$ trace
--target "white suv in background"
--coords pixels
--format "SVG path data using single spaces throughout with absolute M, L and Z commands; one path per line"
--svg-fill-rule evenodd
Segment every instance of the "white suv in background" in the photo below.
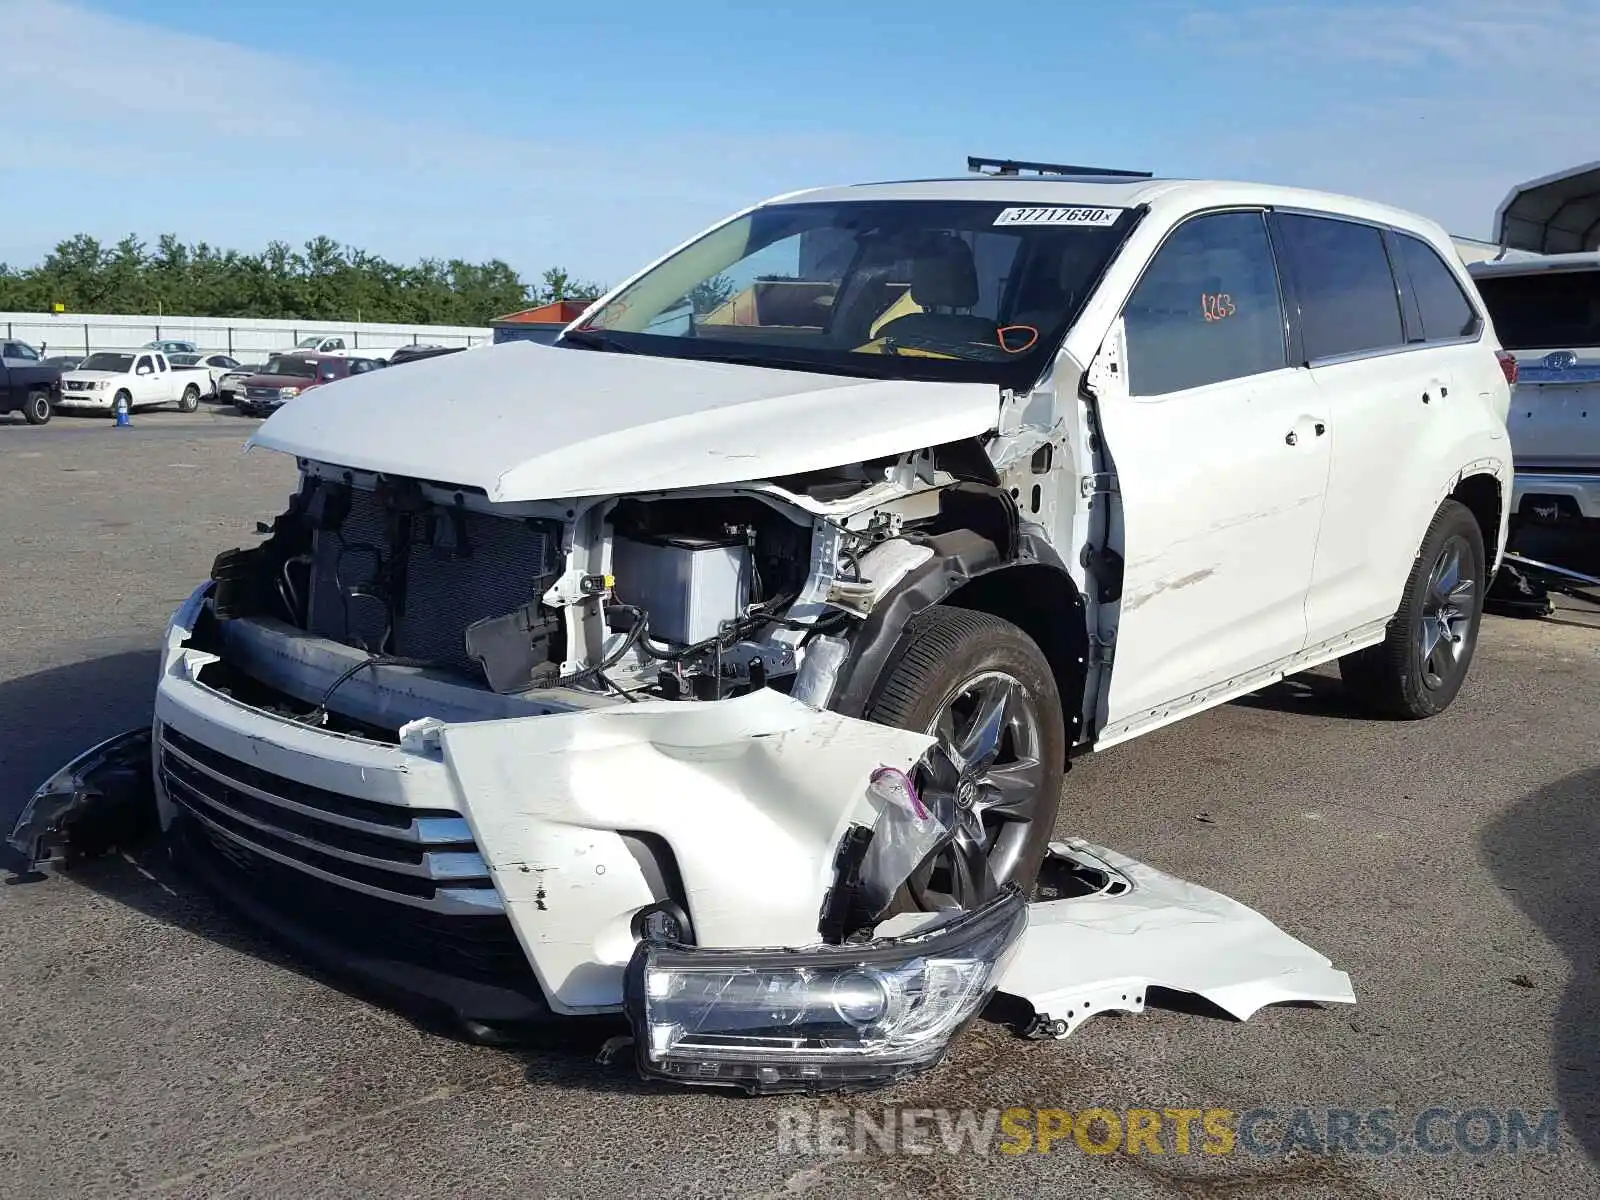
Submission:
M 1328 660 L 1376 713 L 1433 717 L 1456 697 L 1473 655 L 1484 591 L 1503 545 L 1513 468 L 1505 423 L 1509 392 L 1493 331 L 1446 234 L 1429 220 L 1363 200 L 1254 184 L 1180 181 L 1061 168 L 1055 177 L 1004 175 L 839 187 L 784 196 L 729 217 L 597 300 L 552 348 L 519 341 L 352 378 L 275 412 L 251 442 L 298 458 L 301 485 L 262 543 L 224 556 L 171 622 L 164 642 L 152 740 L 161 826 L 198 876 L 327 965 L 451 1014 L 472 1032 L 549 1015 L 629 1011 L 644 1072 L 778 1090 L 882 1081 L 928 1065 L 994 987 L 1059 974 L 1060 942 L 1018 937 L 1051 903 L 1023 912 L 1056 828 L 1069 755 L 1106 748 Z M 12 834 L 31 859 L 47 858 L 82 801 L 46 787 Z

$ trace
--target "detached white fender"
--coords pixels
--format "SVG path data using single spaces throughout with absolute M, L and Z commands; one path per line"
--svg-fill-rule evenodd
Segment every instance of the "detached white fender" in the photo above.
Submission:
M 1296 1001 L 1355 1004 L 1349 977 L 1321 954 L 1281 930 L 1261 914 L 1232 899 L 1087 842 L 1052 843 L 1051 856 L 1104 876 L 1107 885 L 1097 893 L 1030 904 L 1027 928 L 997 987 L 1030 1003 L 1038 1017 L 1033 1031 L 1063 1038 L 1091 1016 L 1106 1010 L 1142 1012 L 1149 985 L 1199 995 L 1243 1021 L 1266 1005 Z
M 813 709 L 778 692 L 763 690 L 718 703 L 645 702 L 604 710 L 442 726 L 437 732 L 446 764 L 459 790 L 457 798 L 515 929 L 554 1007 L 568 1013 L 616 1006 L 623 992 L 623 972 L 634 947 L 632 917 L 655 898 L 621 832 L 656 834 L 670 847 L 684 886 L 697 944 L 710 947 L 806 946 L 817 942 L 821 903 L 833 881 L 835 853 L 850 822 L 872 825 L 877 812 L 865 789 L 873 772 L 882 765 L 908 770 L 933 742 L 930 737 Z

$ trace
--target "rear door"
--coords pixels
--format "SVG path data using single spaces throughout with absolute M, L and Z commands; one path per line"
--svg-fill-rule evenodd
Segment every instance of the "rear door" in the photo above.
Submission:
M 1290 365 L 1284 306 L 1265 214 L 1259 210 L 1199 214 L 1176 227 L 1157 250 L 1124 307 L 1121 325 L 1122 384 L 1097 387 L 1097 413 L 1118 485 L 1121 527 L 1110 539 L 1125 559 L 1109 691 L 1102 720 L 1103 743 L 1172 718 L 1302 649 L 1306 634 L 1304 607 L 1322 511 L 1328 464 L 1327 414 L 1309 372 Z
M 1330 214 L 1279 213 L 1273 223 L 1288 271 L 1305 357 L 1331 418 L 1331 460 L 1326 505 L 1306 611 L 1310 647 L 1379 628 L 1394 614 L 1426 529 L 1460 462 L 1456 453 L 1462 426 L 1480 421 L 1481 318 L 1453 273 L 1429 244 L 1408 234 Z M 1425 296 L 1433 328 L 1424 330 L 1420 310 Z

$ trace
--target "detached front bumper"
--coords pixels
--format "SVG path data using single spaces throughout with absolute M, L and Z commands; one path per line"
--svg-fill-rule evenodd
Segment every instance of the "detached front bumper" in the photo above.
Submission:
M 501 988 L 494 1021 L 619 1011 L 642 914 L 668 904 L 680 908 L 697 945 L 726 948 L 814 944 L 839 845 L 852 822 L 871 826 L 875 813 L 865 787 L 876 768 L 909 768 L 930 744 L 927 737 L 814 710 L 770 690 L 715 704 L 656 702 L 461 723 L 415 721 L 396 746 L 332 733 L 241 703 L 198 679 L 215 655 L 183 646 L 202 608 L 203 590 L 181 609 L 166 636 L 155 707 L 154 770 L 161 826 L 211 886 L 320 960 L 331 956 L 389 991 L 396 981 L 375 964 L 399 962 L 414 985 L 417 966 Z M 490 1014 L 456 1005 L 462 1019 L 489 1021 Z

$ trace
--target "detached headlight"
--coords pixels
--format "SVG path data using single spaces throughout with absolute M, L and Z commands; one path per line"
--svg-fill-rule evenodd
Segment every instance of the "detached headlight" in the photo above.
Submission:
M 282 387 L 278 389 L 278 398 L 281 400 L 288 400 L 297 397 L 300 393 L 300 387 Z
M 909 936 L 848 945 L 821 945 L 799 950 L 720 949 L 641 941 L 627 971 L 627 1003 L 641 1074 L 689 1083 L 742 1087 L 751 1092 L 817 1092 L 881 1086 L 930 1068 L 941 1059 L 951 1039 L 991 996 L 995 980 L 1027 923 L 1027 904 L 1020 890 L 1010 887 L 985 906 Z

